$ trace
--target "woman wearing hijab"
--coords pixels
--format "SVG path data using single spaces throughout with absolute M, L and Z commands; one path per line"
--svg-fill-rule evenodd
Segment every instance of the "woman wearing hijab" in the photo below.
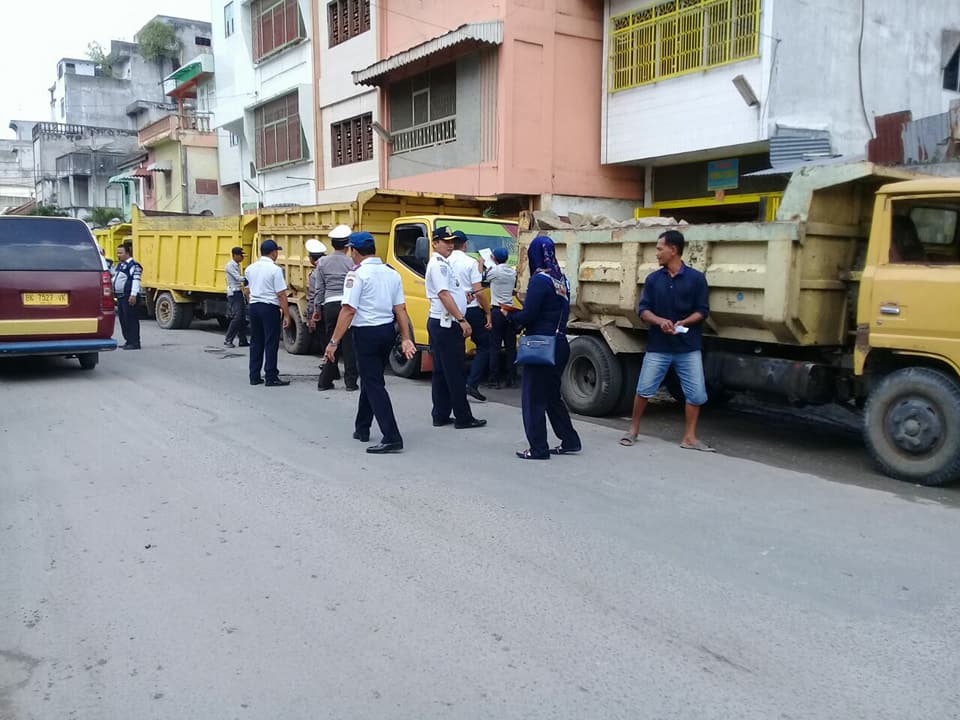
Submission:
M 569 284 L 558 265 L 553 241 L 548 236 L 537 236 L 528 249 L 528 261 L 531 274 L 522 309 L 511 314 L 511 320 L 517 328 L 524 328 L 528 335 L 556 335 L 555 365 L 525 365 L 522 375 L 522 408 L 524 428 L 530 446 L 527 450 L 515 453 L 522 459 L 549 459 L 551 454 L 560 455 L 581 452 L 581 440 L 572 424 L 568 410 L 561 396 L 561 377 L 569 357 L 569 347 L 565 333 L 569 309 Z M 549 448 L 546 426 L 547 417 L 561 443 L 558 447 Z

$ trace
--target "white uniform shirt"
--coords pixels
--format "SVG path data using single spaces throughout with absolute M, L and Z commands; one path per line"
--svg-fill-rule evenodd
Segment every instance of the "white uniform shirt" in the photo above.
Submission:
M 285 291 L 287 287 L 282 270 L 269 256 L 262 256 L 256 262 L 249 265 L 245 273 L 250 295 L 249 299 L 250 303 L 266 303 L 279 306 L 278 293 Z
M 463 291 L 472 299 L 467 303 L 467 307 L 479 307 L 479 303 L 475 295 L 471 295 L 475 283 L 481 283 L 482 277 L 477 261 L 461 250 L 454 250 L 448 258 L 448 262 L 452 268 L 456 271 Z
M 348 305 L 356 310 L 351 326 L 356 327 L 380 326 L 394 322 L 394 307 L 405 303 L 401 277 L 396 271 L 385 265 L 378 257 L 367 257 L 345 277 L 342 305 Z
M 431 258 L 426 269 L 425 280 L 426 295 L 430 303 L 429 317 L 443 320 L 448 314 L 439 298 L 440 292 L 445 290 L 449 291 L 458 308 L 459 316 L 453 320 L 462 318 L 466 310 L 467 305 L 466 296 L 457 273 L 451 266 L 448 260 L 435 252 Z

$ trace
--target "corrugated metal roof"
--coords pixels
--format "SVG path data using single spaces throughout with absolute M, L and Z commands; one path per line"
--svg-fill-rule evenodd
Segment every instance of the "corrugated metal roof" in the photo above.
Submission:
M 803 168 L 809 168 L 834 165 L 839 165 L 861 163 L 866 159 L 862 156 L 837 156 L 833 157 L 821 158 L 813 160 L 798 159 L 780 166 L 744 174 L 745 177 L 758 177 L 778 175 L 790 175 L 794 172 Z
M 503 24 L 501 20 L 464 24 L 454 30 L 376 63 L 362 70 L 352 72 L 354 84 L 378 85 L 381 77 L 392 71 L 443 50 L 468 41 L 473 41 L 497 45 L 503 43 Z
M 769 143 L 770 164 L 774 167 L 778 167 L 795 163 L 801 160 L 811 160 L 817 158 L 828 157 L 832 156 L 829 133 L 822 131 L 811 130 L 809 131 L 798 131 L 782 132 L 770 138 Z

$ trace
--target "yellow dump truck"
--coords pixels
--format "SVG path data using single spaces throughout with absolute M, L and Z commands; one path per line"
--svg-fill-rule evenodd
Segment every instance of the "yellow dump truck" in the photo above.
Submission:
M 277 264 L 284 270 L 289 293 L 291 323 L 283 332 L 284 349 L 293 354 L 319 352 L 320 333 L 309 333 L 306 323 L 308 278 L 312 269 L 303 243 L 312 237 L 327 242 L 326 234 L 339 223 L 371 232 L 376 238 L 378 255 L 401 274 L 418 353 L 410 361 L 393 352 L 390 363 L 396 373 L 407 378 L 431 369 L 426 326 L 429 306 L 425 296 L 424 271 L 431 252 L 430 238 L 435 227 L 449 226 L 451 230 L 463 230 L 469 237 L 468 251 L 474 253 L 505 246 L 515 259 L 517 222 L 486 217 L 498 209 L 498 198 L 374 189 L 361 192 L 353 202 L 315 206 L 263 208 L 255 215 L 221 217 L 154 213 L 133 209 L 132 222 L 96 231 L 97 240 L 112 259 L 116 245 L 131 239 L 135 256 L 144 268 L 142 281 L 149 315 L 164 329 L 187 328 L 194 318 L 214 318 L 226 326 L 225 269 L 232 246 L 243 246 L 248 263 L 257 259 L 260 241 L 273 238 L 282 248 Z
M 704 364 L 711 399 L 739 391 L 808 404 L 840 403 L 863 411 L 864 440 L 877 464 L 891 477 L 934 486 L 960 478 L 960 180 L 941 178 L 903 180 L 914 175 L 865 163 L 808 168 L 793 173 L 774 222 L 679 226 L 688 241 L 683 260 L 705 273 L 710 287 L 710 315 L 705 327 Z M 631 402 L 645 344 L 645 331 L 637 312 L 644 279 L 657 268 L 655 245 L 665 226 L 549 230 L 572 285 L 571 356 L 563 381 L 563 395 L 574 411 L 600 416 Z M 521 247 L 538 233 L 535 216 L 521 216 Z M 667 385 L 676 397 L 680 387 Z
M 483 217 L 496 209 L 496 197 L 471 197 L 434 193 L 423 193 L 394 190 L 368 190 L 360 193 L 354 202 L 306 207 L 264 208 L 259 211 L 259 240 L 272 239 L 283 248 L 277 262 L 284 270 L 289 292 L 291 322 L 283 334 L 284 347 L 289 353 L 300 354 L 318 350 L 319 333 L 310 334 L 306 326 L 307 286 L 311 267 L 303 245 L 308 238 L 316 238 L 328 243 L 326 235 L 335 225 L 344 224 L 370 232 L 376 237 L 378 256 L 401 274 L 414 339 L 419 351 L 413 359 L 407 361 L 398 353 L 391 353 L 391 367 L 396 374 L 407 378 L 432 368 L 428 351 L 427 325 L 428 305 L 425 294 L 424 273 L 431 251 L 430 239 L 434 228 L 447 226 L 452 230 L 463 230 L 469 237 L 468 252 L 506 247 L 515 258 L 517 225 L 515 221 Z

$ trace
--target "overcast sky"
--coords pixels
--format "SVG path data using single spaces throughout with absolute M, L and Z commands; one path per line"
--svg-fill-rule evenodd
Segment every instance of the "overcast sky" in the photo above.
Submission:
M 8 126 L 11 119 L 49 121 L 49 94 L 47 90 L 56 80 L 56 62 L 63 57 L 85 58 L 88 42 L 97 41 L 108 51 L 112 39 L 132 41 L 133 35 L 155 15 L 165 15 L 205 21 L 211 21 L 211 4 L 209 0 L 135 0 L 126 3 L 115 0 L 18 0 L 3 0 L 3 17 L 4 37 L 0 45 L 0 66 L 4 70 L 0 88 L 0 137 L 14 137 Z

